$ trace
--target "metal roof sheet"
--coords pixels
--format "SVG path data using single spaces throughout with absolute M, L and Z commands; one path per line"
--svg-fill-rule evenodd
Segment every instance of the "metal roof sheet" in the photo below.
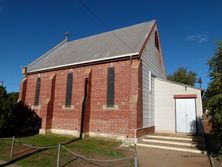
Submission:
M 46 69 L 69 65 L 73 63 L 77 64 L 83 62 L 87 62 L 99 60 L 104 59 L 110 59 L 115 56 L 122 55 L 126 55 L 131 53 L 135 53 L 139 52 L 147 36 L 151 30 L 155 22 L 155 20 L 150 21 L 111 31 L 88 37 L 72 41 L 64 41 L 49 51 L 44 54 L 40 57 L 27 66 L 27 72 L 40 71 L 42 69 Z

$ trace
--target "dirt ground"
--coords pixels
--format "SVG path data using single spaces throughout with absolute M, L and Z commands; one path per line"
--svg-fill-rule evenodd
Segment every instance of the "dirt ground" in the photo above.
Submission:
M 140 167 L 209 167 L 211 166 L 210 163 L 208 156 L 203 154 L 199 154 L 182 152 L 169 150 L 156 149 L 150 148 L 141 147 L 137 147 L 137 152 L 138 156 L 139 164 Z
M 212 157 L 213 162 L 215 166 L 216 167 L 222 167 L 222 155 L 221 157 L 217 156 L 216 157 Z

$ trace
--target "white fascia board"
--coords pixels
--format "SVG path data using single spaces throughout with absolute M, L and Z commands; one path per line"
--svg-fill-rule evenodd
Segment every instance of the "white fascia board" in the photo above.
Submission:
M 129 57 L 137 55 L 139 55 L 139 52 L 135 52 L 133 53 L 132 53 L 120 55 L 109 57 L 97 59 L 93 60 L 85 61 L 74 63 L 73 63 L 62 65 L 55 66 L 51 67 L 45 68 L 34 70 L 29 71 L 26 73 L 30 73 L 42 71 L 53 69 L 65 67 L 71 66 L 84 64 L 89 63 L 97 62 L 101 61 L 110 60 L 118 58 Z
M 201 90 L 201 91 L 205 89 L 195 87 L 190 85 L 185 84 L 173 81 L 172 81 L 165 79 L 157 77 L 154 78 L 157 80 L 159 80 L 164 82 L 168 82 L 169 83 L 178 85 L 191 88 L 194 89 Z

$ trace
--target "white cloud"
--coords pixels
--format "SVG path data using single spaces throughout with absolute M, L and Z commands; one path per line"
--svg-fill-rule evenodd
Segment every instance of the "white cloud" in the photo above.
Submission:
M 3 13 L 3 9 L 1 7 L 0 9 L 0 13 Z
M 196 34 L 190 35 L 185 38 L 186 41 L 193 41 L 199 43 L 203 43 L 208 41 L 208 36 L 205 32 L 205 34 Z

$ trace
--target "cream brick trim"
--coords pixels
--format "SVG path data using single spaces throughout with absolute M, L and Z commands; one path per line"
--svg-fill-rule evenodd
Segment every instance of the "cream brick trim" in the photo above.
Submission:
M 24 78 L 20 81 L 20 85 L 21 84 L 27 80 L 26 76 L 25 78 Z
M 39 132 L 39 134 L 53 133 L 56 134 L 68 135 L 72 136 L 79 137 L 79 132 L 77 131 L 71 130 L 57 129 L 40 129 Z
M 117 135 L 109 134 L 94 132 L 86 132 L 88 133 L 83 133 L 83 138 L 87 136 L 92 137 L 97 137 L 113 139 L 122 141 L 124 143 L 134 144 L 138 142 L 138 138 L 127 138 L 126 136 L 122 135 Z M 44 134 L 51 133 L 64 135 L 68 135 L 72 136 L 79 137 L 80 134 L 79 131 L 68 130 L 60 129 L 40 129 L 39 132 L 39 134 Z
M 46 134 L 47 133 L 47 129 L 40 129 L 39 132 L 39 134 Z
M 62 105 L 62 109 L 65 110 L 72 110 L 76 107 L 73 105 L 69 106 L 71 107 L 67 107 L 64 105 Z
M 128 144 L 132 144 L 133 145 L 137 143 L 138 143 L 138 138 L 126 138 L 124 141 L 124 143 Z
M 114 107 L 107 107 L 107 105 L 104 105 L 102 106 L 103 110 L 118 110 L 119 108 L 119 106 L 118 105 L 114 105 Z
M 41 105 L 32 105 L 31 108 L 32 110 L 36 109 L 40 110 L 41 109 Z
M 138 101 L 139 96 L 137 95 L 131 95 L 130 98 L 129 103 L 137 103 Z
M 127 136 L 119 135 L 107 134 L 103 133 L 91 132 L 88 133 L 84 135 L 86 136 L 87 134 L 91 137 L 98 137 L 109 138 L 118 140 L 125 141 L 126 137 Z
M 142 61 L 134 61 L 131 66 L 131 69 L 139 69 L 140 65 L 140 62 Z

